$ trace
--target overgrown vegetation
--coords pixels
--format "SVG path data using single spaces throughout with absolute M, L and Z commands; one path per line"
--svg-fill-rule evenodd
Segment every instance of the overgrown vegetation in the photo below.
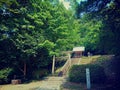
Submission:
M 104 68 L 98 65 L 91 64 L 87 64 L 85 65 L 75 65 L 71 67 L 69 74 L 69 80 L 72 82 L 82 83 L 86 83 L 86 68 L 89 68 L 90 70 L 91 83 L 104 83 L 106 78 L 105 71 L 104 73 Z

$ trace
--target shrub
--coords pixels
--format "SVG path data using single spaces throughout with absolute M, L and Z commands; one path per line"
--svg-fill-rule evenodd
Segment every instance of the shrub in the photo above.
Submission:
M 12 70 L 11 68 L 7 68 L 0 70 L 0 84 L 7 83 L 9 82 L 9 80 L 8 76 L 11 74 Z
M 90 70 L 91 83 L 101 83 L 105 82 L 106 76 L 104 72 L 104 68 L 100 66 L 91 64 L 86 64 L 88 65 L 75 65 L 71 67 L 69 74 L 69 79 L 71 82 L 75 82 L 80 83 L 81 82 L 85 83 L 86 81 L 86 68 L 89 68 Z
M 45 76 L 49 74 L 49 71 L 47 69 L 44 69 L 40 70 L 34 71 L 33 76 L 34 79 L 40 79 Z

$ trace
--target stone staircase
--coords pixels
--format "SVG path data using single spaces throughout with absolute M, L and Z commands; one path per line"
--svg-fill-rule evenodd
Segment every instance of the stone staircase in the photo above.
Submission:
M 48 77 L 47 77 L 42 81 L 40 82 L 42 82 L 39 87 L 31 89 L 34 90 L 60 90 L 60 86 L 65 82 L 65 78 L 64 77 L 60 77 L 50 76 Z

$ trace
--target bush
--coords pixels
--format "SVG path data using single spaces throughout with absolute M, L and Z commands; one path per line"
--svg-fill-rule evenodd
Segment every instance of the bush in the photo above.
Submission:
M 91 64 L 86 64 L 88 65 L 75 65 L 71 67 L 69 74 L 69 79 L 71 82 L 75 82 L 80 83 L 81 82 L 85 83 L 86 81 L 86 68 L 89 68 L 90 70 L 91 83 L 101 83 L 105 82 L 106 76 L 104 72 L 104 68 L 100 66 Z
M 40 79 L 45 76 L 49 74 L 49 71 L 47 69 L 44 69 L 40 70 L 34 71 L 33 76 L 34 79 Z
M 0 84 L 7 83 L 9 82 L 9 80 L 8 76 L 11 74 L 12 70 L 11 68 L 7 68 L 0 70 Z

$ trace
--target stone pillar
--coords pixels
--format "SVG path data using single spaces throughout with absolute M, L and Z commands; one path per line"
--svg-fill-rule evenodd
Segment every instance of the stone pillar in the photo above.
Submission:
M 55 54 L 53 57 L 52 69 L 52 74 L 54 74 L 55 64 Z

